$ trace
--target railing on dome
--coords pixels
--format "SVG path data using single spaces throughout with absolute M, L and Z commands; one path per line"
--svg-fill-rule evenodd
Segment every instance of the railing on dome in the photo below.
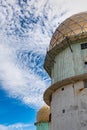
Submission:
M 80 15 L 80 14 L 75 16 L 75 15 L 69 18 L 59 25 L 59 27 L 58 27 L 53 35 L 53 36 L 50 43 L 49 50 L 50 50 L 56 46 L 56 45 L 60 43 L 67 37 L 73 36 L 77 36 L 78 34 L 82 34 L 87 32 L 87 13 L 84 13 L 84 15 Z
M 69 46 L 69 47 L 71 51 L 72 52 L 73 52 L 71 44 L 78 41 L 87 41 L 87 12 L 83 13 L 82 13 L 75 15 L 72 16 L 59 25 L 59 26 L 54 33 L 50 43 L 50 45 L 47 51 L 46 57 L 45 58 L 44 67 L 47 72 L 48 72 L 49 76 L 51 76 L 51 71 L 52 65 L 53 65 L 55 61 L 55 57 L 64 47 Z

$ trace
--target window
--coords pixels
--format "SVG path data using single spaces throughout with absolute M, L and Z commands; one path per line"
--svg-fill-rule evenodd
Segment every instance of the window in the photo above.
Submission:
M 65 109 L 64 110 L 63 108 L 62 113 L 65 113 Z
M 85 69 L 87 70 L 87 59 L 85 59 L 84 64 Z
M 64 91 L 64 88 L 60 89 L 63 91 Z
M 84 64 L 87 65 L 87 61 L 85 61 Z
M 87 88 L 87 80 L 85 80 L 84 83 L 84 88 Z
M 82 45 L 81 43 L 81 49 L 87 49 L 87 43 L 83 43 Z
M 49 99 L 51 103 L 52 99 L 52 93 L 50 96 L 50 99 Z
M 50 112 L 49 118 L 49 122 L 51 122 L 51 114 Z

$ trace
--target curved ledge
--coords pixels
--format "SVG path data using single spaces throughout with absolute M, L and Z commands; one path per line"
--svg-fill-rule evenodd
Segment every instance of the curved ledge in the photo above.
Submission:
M 44 94 L 43 98 L 46 103 L 46 104 L 50 106 L 50 100 L 51 96 L 55 91 L 63 86 L 73 83 L 83 80 L 86 80 L 87 78 L 87 73 L 83 74 L 71 77 L 57 82 L 50 86 L 44 93 Z
M 42 123 L 49 123 L 49 121 L 45 122 L 47 121 L 42 121 L 44 122 L 35 122 L 34 124 L 35 126 Z

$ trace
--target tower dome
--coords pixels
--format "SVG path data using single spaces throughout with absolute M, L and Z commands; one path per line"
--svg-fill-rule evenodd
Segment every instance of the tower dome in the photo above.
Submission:
M 38 111 L 37 116 L 37 121 L 38 123 L 43 122 L 48 122 L 49 120 L 50 109 L 49 106 L 46 105 L 44 106 Z
M 60 44 L 66 37 L 75 36 L 79 34 L 81 34 L 87 32 L 87 12 L 84 12 L 80 13 L 73 15 L 65 20 L 65 21 L 61 23 L 59 27 L 57 28 L 52 37 L 50 44 L 50 49 L 51 49 L 58 44 Z
M 50 76 L 51 76 L 51 68 L 53 64 L 51 64 L 49 63 L 54 62 L 55 55 L 59 52 L 57 51 L 60 51 L 60 49 L 65 47 L 67 45 L 67 41 L 69 42 L 70 40 L 73 44 L 73 42 L 78 41 L 84 39 L 86 39 L 87 37 L 87 12 L 80 12 L 82 13 L 75 14 L 68 18 L 63 22 L 59 25 L 54 33 L 50 42 L 49 49 L 46 56 L 45 60 L 44 67 Z

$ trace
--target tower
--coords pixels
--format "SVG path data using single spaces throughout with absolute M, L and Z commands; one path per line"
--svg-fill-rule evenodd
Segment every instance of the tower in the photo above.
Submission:
M 37 116 L 37 122 L 35 123 L 36 127 L 36 130 L 49 130 L 49 120 L 50 110 L 49 106 L 46 105 L 44 106 L 38 111 Z
M 87 12 L 83 12 L 74 15 L 68 18 L 63 22 L 61 23 L 54 33 L 51 40 L 48 52 L 47 52 L 44 64 L 44 67 L 48 73 L 52 80 L 52 83 L 50 87 L 45 91 L 44 96 L 44 101 L 50 106 L 51 110 L 51 118 L 50 129 L 53 130 L 87 130 Z

